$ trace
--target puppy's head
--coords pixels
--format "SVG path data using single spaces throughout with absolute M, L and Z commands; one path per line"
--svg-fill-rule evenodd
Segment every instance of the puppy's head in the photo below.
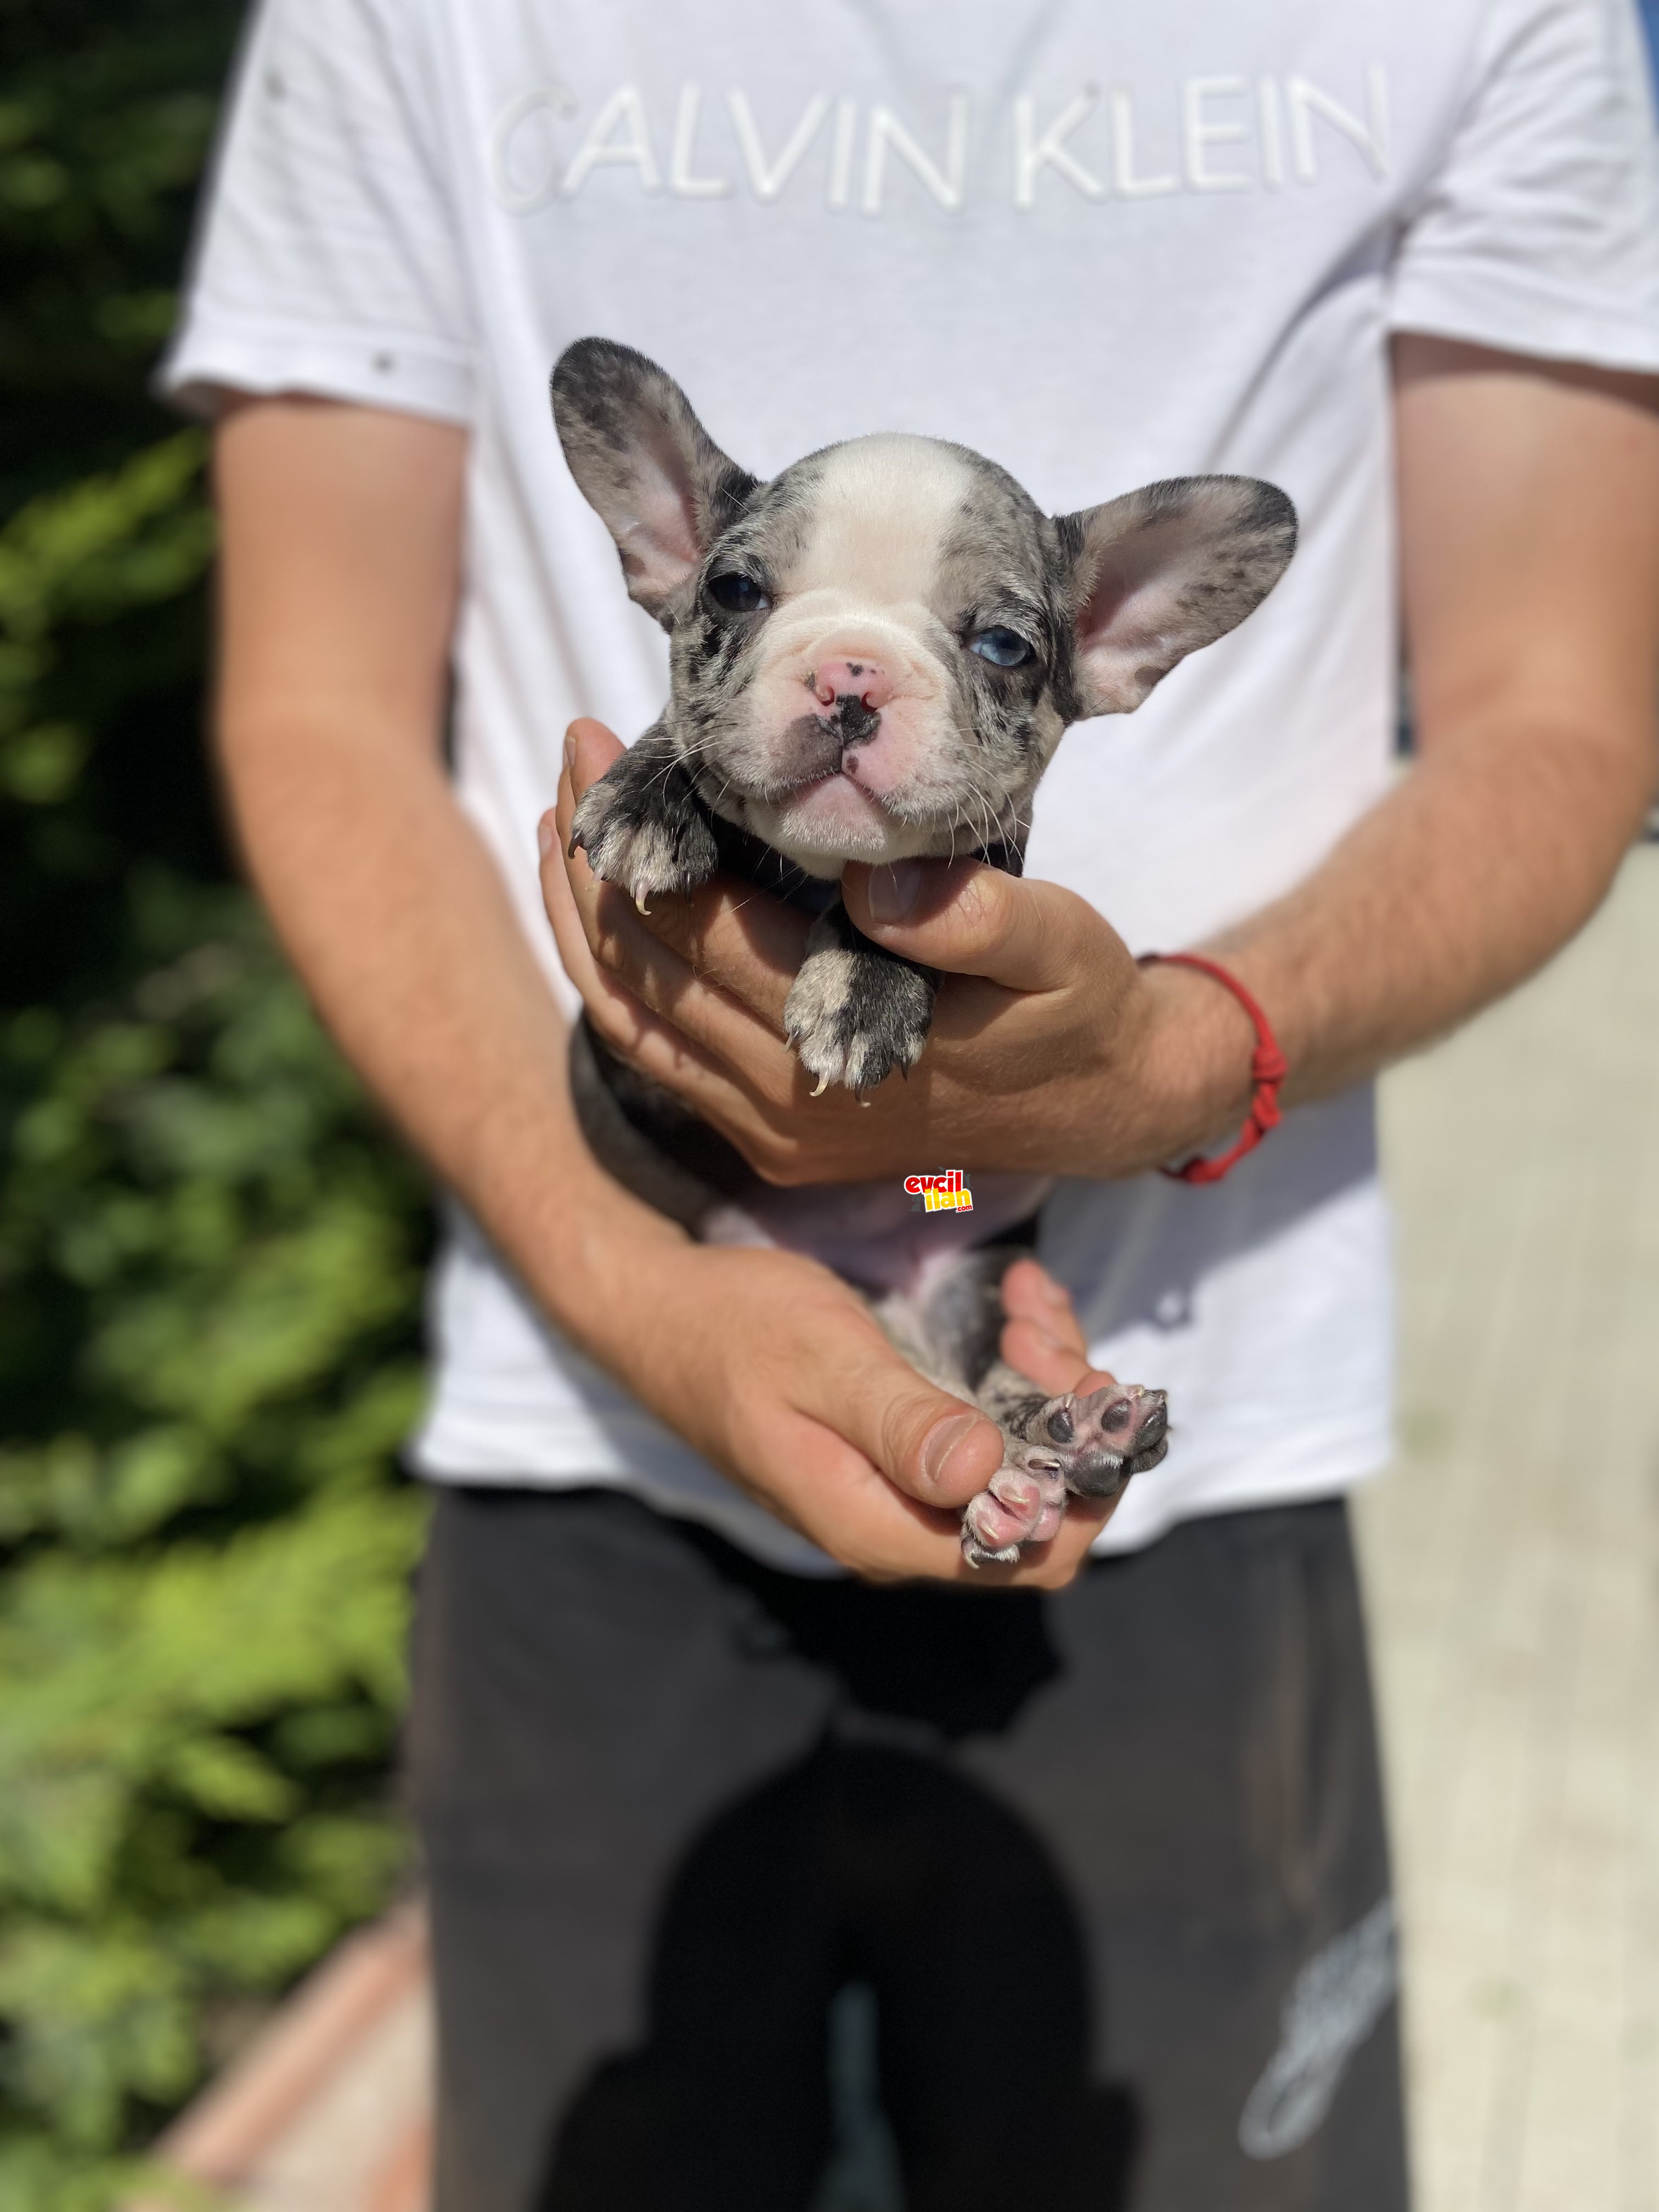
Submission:
M 1285 494 L 1255 479 L 1212 476 L 1161 483 L 1078 514 L 1049 519 L 1004 471 L 965 448 L 915 436 L 866 437 L 814 454 L 762 484 L 714 446 L 678 386 L 655 364 L 620 344 L 589 338 L 566 351 L 551 378 L 555 422 L 574 477 L 616 539 L 629 594 L 672 633 L 673 683 L 666 724 L 712 809 L 817 875 L 837 877 L 844 861 L 945 854 L 1001 842 L 1023 845 L 1031 792 L 1070 722 L 1134 708 L 1180 659 L 1235 628 L 1273 586 L 1294 551 L 1297 519 Z

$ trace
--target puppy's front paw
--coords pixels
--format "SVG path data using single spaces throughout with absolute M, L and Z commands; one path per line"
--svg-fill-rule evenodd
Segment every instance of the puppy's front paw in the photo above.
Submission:
M 805 958 L 785 1003 L 785 1031 L 821 1091 L 833 1082 L 860 1091 L 873 1089 L 896 1067 L 910 1067 L 919 1060 L 927 1040 L 937 986 L 935 975 L 876 946 L 854 929 L 838 901 L 812 926 Z
M 659 777 L 647 781 L 629 772 L 635 757 L 625 755 L 611 771 L 588 789 L 576 808 L 572 824 L 571 849 L 584 849 L 595 876 L 623 887 L 643 910 L 653 896 L 689 892 L 714 874 L 719 858 L 714 836 L 700 809 L 680 802 L 678 793 Z

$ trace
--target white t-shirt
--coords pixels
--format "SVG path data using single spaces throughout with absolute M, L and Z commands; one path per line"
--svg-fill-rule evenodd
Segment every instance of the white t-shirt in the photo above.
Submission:
M 537 896 L 535 824 L 554 796 L 564 726 L 580 711 L 638 735 L 666 696 L 665 641 L 625 597 L 610 539 L 568 477 L 548 415 L 549 366 L 577 336 L 614 336 L 663 362 L 728 452 L 763 477 L 831 440 L 898 428 L 963 441 L 1006 465 L 1051 512 L 1086 505 L 1155 477 L 1218 469 L 1267 477 L 1294 497 L 1303 542 L 1285 581 L 1241 631 L 1178 669 L 1136 715 L 1074 728 L 1039 792 L 1028 867 L 1090 899 L 1138 949 L 1177 947 L 1256 908 L 1304 876 L 1389 782 L 1396 662 L 1386 337 L 1402 328 L 1611 366 L 1659 370 L 1659 170 L 1637 20 L 1627 0 L 1201 0 L 1151 9 L 1121 0 L 270 0 L 256 15 L 167 389 L 205 408 L 216 386 L 316 392 L 465 423 L 471 430 L 456 778 L 559 997 L 572 1006 Z M 1174 1441 L 1164 1468 L 1133 1485 L 1101 1547 L 1134 1547 L 1193 1513 L 1333 1494 L 1380 1466 L 1390 1451 L 1390 1268 L 1369 1087 L 1297 1112 L 1220 1187 L 1064 1182 L 1045 1210 L 1042 1256 L 1073 1292 L 1098 1364 L 1171 1392 Z M 454 1222 L 432 1289 L 437 1384 L 413 1457 L 438 1480 L 625 1485 L 790 1565 L 825 1563 L 736 1492 L 550 1330 L 469 1223 Z

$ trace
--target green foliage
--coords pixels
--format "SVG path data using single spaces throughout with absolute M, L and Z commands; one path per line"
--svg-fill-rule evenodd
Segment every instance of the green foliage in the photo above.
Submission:
M 217 0 L 0 0 L 0 2203 L 7 2212 L 104 2212 L 142 2146 L 264 2002 L 389 1893 L 406 1848 L 386 1780 L 421 1504 L 393 1466 L 420 1395 L 416 1310 L 428 1230 L 417 1180 L 379 1132 L 224 863 L 200 748 L 204 577 L 211 551 L 201 433 L 176 425 L 145 397 L 240 9 Z

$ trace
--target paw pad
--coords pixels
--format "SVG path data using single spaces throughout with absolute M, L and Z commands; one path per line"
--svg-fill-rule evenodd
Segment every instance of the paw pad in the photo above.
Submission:
M 1042 1404 L 1025 1424 L 1029 1442 L 1010 1437 L 1007 1462 L 964 1510 L 961 1535 L 964 1556 L 971 1565 L 1018 1563 L 1024 1545 L 1048 1541 L 1060 1528 L 1067 1495 L 1115 1498 L 1130 1477 L 1158 1465 L 1167 1451 L 1167 1400 L 1164 1392 L 1113 1383 L 1085 1398 L 1069 1393 Z

